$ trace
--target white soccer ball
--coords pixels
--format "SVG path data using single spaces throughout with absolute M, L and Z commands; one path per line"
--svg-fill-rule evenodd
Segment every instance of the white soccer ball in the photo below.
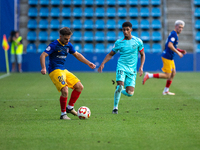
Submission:
M 79 119 L 88 119 L 90 117 L 91 113 L 91 112 L 89 108 L 85 106 L 81 106 L 78 110 L 77 113 L 77 117 L 78 115 Z

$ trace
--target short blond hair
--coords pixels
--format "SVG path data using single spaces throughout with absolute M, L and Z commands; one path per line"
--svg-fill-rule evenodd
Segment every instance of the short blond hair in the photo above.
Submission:
M 181 25 L 185 26 L 185 22 L 181 20 L 176 20 L 175 23 L 175 27 L 177 25 Z

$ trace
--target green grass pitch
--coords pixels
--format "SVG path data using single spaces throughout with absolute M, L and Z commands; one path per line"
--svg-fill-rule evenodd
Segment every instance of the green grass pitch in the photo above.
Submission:
M 115 73 L 74 73 L 81 81 L 84 87 L 83 91 L 75 106 L 76 111 L 80 106 L 86 106 L 90 108 L 91 112 L 91 117 L 87 120 L 80 120 L 71 114 L 67 115 L 73 120 L 60 120 L 60 109 L 59 100 L 60 94 L 56 89 L 48 76 L 37 73 L 31 73 L 13 74 L 0 80 L 0 150 L 57 150 L 61 149 L 76 150 L 80 149 L 97 150 L 193 150 L 200 150 L 200 73 L 186 73 L 178 72 L 170 88 L 170 92 L 175 92 L 176 96 L 163 96 L 162 94 L 166 81 L 162 79 L 150 79 L 142 86 L 142 77 L 137 76 L 135 92 L 134 97 L 126 97 L 122 95 L 119 105 L 119 115 L 112 114 L 114 93 L 116 84 L 114 86 L 111 80 L 115 78 Z M 70 88 L 69 96 L 72 90 Z

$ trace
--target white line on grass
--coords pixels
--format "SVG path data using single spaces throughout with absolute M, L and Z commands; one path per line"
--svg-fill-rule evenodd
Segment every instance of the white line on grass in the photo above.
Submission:
M 14 100 L 8 99 L 6 100 L 5 98 L 4 100 L 0 100 L 1 101 L 48 101 L 59 100 L 57 99 L 12 99 Z M 130 98 L 126 99 L 128 98 L 121 98 L 121 100 L 147 100 L 158 99 L 167 100 L 172 98 L 169 96 L 165 96 L 162 98 L 134 98 L 128 99 Z M 115 98 L 79 98 L 79 100 L 112 100 Z M 196 96 L 192 98 L 195 98 L 193 99 L 200 100 L 200 96 Z M 176 99 L 184 99 L 182 98 L 184 97 L 176 97 Z M 185 99 L 191 99 L 191 97 L 187 98 L 184 98 Z
M 11 75 L 9 74 L 3 74 L 5 75 L 1 75 L 0 78 L 1 79 L 5 78 L 6 77 Z

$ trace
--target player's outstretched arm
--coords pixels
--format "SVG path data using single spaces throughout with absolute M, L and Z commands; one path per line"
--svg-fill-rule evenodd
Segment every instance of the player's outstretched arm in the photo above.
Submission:
M 71 54 L 75 57 L 77 57 L 75 58 L 89 66 L 91 69 L 95 69 L 96 67 L 96 65 L 86 59 L 83 55 L 78 52 L 73 53 L 75 54 Z
M 41 72 L 44 76 L 46 74 L 46 70 L 45 59 L 48 55 L 47 53 L 43 52 L 40 56 L 40 62 L 41 66 L 42 70 L 41 68 Z
M 143 68 L 145 60 L 145 54 L 143 49 L 141 52 L 140 50 L 141 60 L 141 64 L 139 70 L 140 78 L 142 76 L 143 72 Z
M 98 69 L 98 72 L 101 73 L 104 67 L 104 64 L 108 62 L 115 54 L 115 52 L 111 51 L 110 53 L 106 55 L 106 56 L 101 64 Z

